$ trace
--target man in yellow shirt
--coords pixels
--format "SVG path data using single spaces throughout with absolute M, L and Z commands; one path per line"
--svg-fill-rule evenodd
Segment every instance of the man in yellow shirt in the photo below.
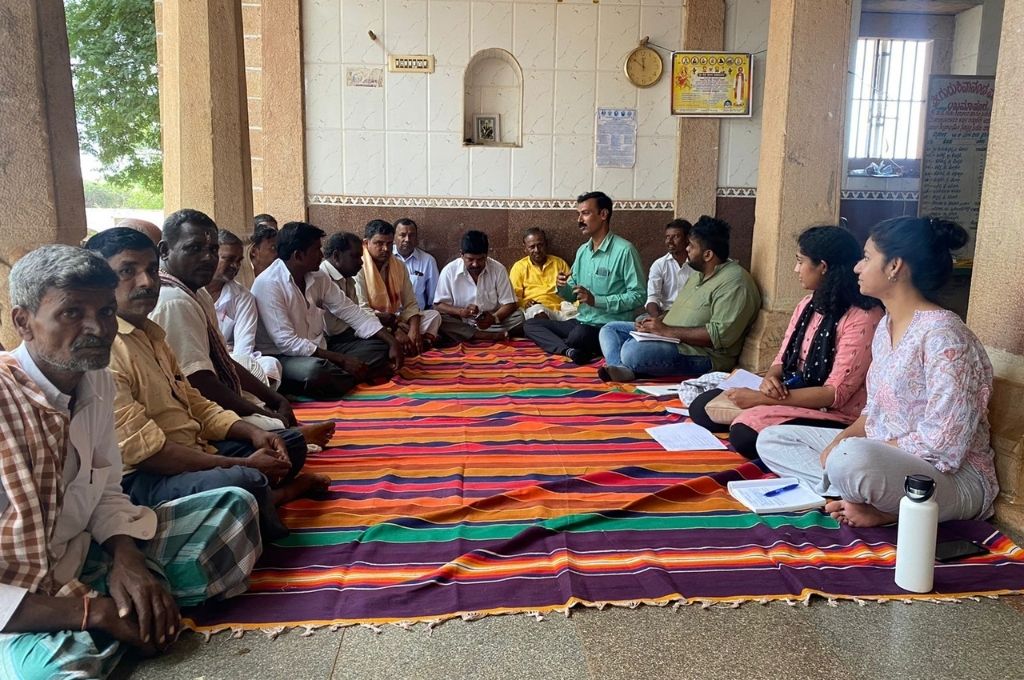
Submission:
M 545 231 L 538 227 L 532 227 L 524 234 L 524 243 L 527 256 L 513 264 L 509 274 L 513 290 L 519 306 L 524 312 L 526 319 L 539 318 L 546 318 L 558 321 L 564 321 L 575 317 L 577 312 L 576 305 L 563 300 L 556 292 L 558 273 L 570 274 L 570 267 L 563 259 L 547 253 L 547 240 Z

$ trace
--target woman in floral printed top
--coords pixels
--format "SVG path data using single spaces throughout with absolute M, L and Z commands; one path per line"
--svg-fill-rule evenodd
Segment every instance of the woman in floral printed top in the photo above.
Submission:
M 986 518 L 992 514 L 992 503 L 998 491 L 986 412 L 992 388 L 992 369 L 982 344 L 957 315 L 932 302 L 933 295 L 949 278 L 952 268 L 951 252 L 967 244 L 967 233 L 956 223 L 930 218 L 898 218 L 875 225 L 864 250 L 864 258 L 856 267 L 861 293 L 881 299 L 887 311 L 876 331 L 872 346 L 873 362 L 867 376 L 868 402 L 860 418 L 843 431 L 782 425 L 765 429 L 757 440 L 760 457 L 774 473 L 802 478 L 826 496 L 838 497 L 825 506 L 832 517 L 851 526 L 868 527 L 895 521 L 906 474 L 926 474 L 935 480 L 940 520 Z

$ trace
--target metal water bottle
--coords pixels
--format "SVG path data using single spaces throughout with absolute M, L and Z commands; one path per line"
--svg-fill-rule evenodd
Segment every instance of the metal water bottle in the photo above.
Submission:
M 936 540 L 938 517 L 938 505 L 932 497 L 935 490 L 935 481 L 927 475 L 910 475 L 905 478 L 905 497 L 901 500 L 899 508 L 895 584 L 901 588 L 912 592 L 923 593 L 932 591 L 933 585 Z

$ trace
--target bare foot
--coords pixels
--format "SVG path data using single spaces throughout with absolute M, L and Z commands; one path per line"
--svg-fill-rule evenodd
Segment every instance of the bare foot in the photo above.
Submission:
M 328 446 L 336 428 L 336 424 L 331 421 L 301 426 L 297 428 L 303 435 L 308 445 L 311 444 L 324 448 Z
M 297 499 L 301 497 L 322 492 L 328 489 L 331 481 L 330 477 L 324 474 L 302 473 L 289 483 L 277 489 L 270 491 L 274 505 L 282 505 Z
M 824 509 L 835 520 L 853 527 L 868 528 L 892 523 L 897 520 L 897 515 L 883 512 L 868 504 L 842 500 L 836 500 L 826 504 Z
M 483 341 L 496 343 L 499 342 L 504 342 L 508 340 L 508 333 L 503 331 L 497 332 L 476 331 L 473 336 L 473 340 L 478 341 Z

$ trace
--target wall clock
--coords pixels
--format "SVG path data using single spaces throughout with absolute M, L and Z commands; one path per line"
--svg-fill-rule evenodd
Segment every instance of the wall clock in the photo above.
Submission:
M 633 49 L 627 56 L 624 67 L 625 74 L 631 83 L 638 87 L 643 88 L 652 86 L 660 80 L 663 72 L 663 61 L 659 53 L 653 48 L 648 46 L 648 38 L 644 37 L 637 48 Z

